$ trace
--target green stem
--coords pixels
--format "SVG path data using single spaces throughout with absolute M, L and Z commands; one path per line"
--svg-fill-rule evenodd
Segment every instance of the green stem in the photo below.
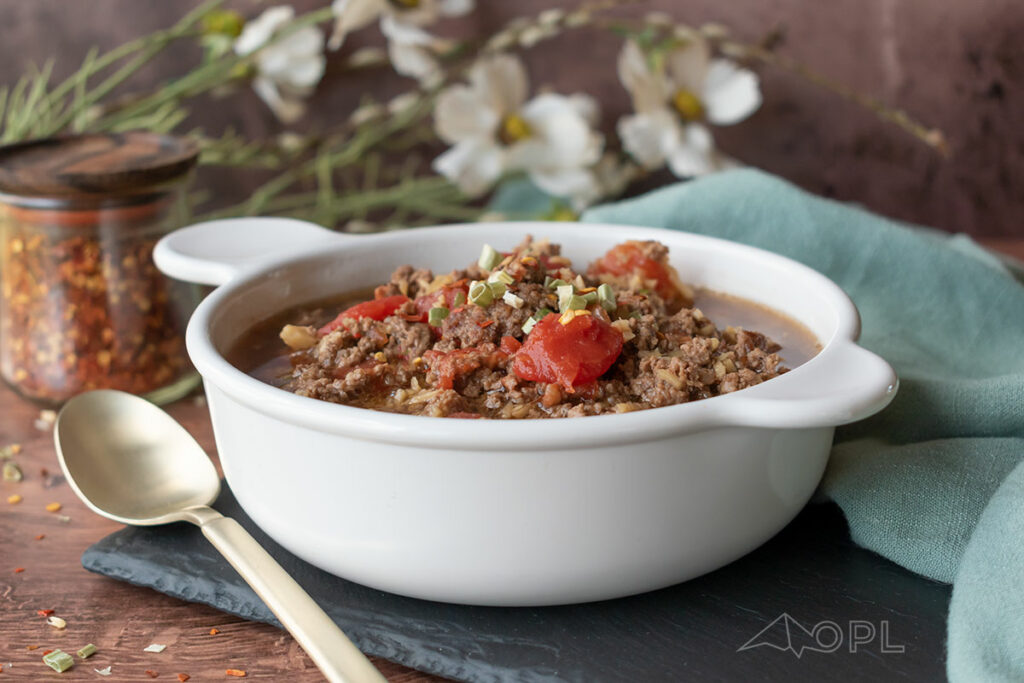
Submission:
M 394 186 L 368 191 L 363 190 L 335 196 L 329 208 L 334 218 L 380 207 L 404 207 L 446 190 L 450 185 L 446 179 L 436 176 L 425 176 L 400 183 Z M 276 214 L 307 209 L 316 209 L 321 198 L 319 191 L 295 193 L 269 200 L 263 207 L 263 212 L 267 214 Z M 240 205 L 200 215 L 196 220 L 201 221 L 237 216 Z
M 183 77 L 152 94 L 133 103 L 124 109 L 113 113 L 97 122 L 95 128 L 106 129 L 120 125 L 125 121 L 144 114 L 171 100 L 196 96 L 223 84 L 225 80 L 238 65 L 252 62 L 260 52 L 257 51 L 249 55 L 243 56 L 232 55 L 203 65 Z M 268 41 L 267 45 L 271 45 L 305 27 L 330 19 L 333 15 L 331 7 L 327 7 L 306 14 L 297 18 Z
M 87 61 L 80 70 L 65 80 L 50 92 L 40 105 L 40 112 L 47 112 L 64 99 L 73 89 L 80 88 L 88 78 L 131 54 L 143 50 L 141 54 L 119 69 L 98 86 L 76 98 L 74 105 L 67 108 L 57 120 L 37 133 L 44 136 L 55 134 L 64 128 L 83 110 L 101 99 L 150 61 L 173 41 L 196 33 L 193 25 L 209 12 L 223 4 L 224 0 L 209 0 L 189 12 L 171 28 L 151 34 L 124 44 L 97 58 Z

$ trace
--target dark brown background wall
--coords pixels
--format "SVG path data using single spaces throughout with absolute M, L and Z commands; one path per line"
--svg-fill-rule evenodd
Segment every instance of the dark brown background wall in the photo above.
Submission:
M 1024 3 L 1015 0 L 652 0 L 628 11 L 631 15 L 657 9 L 693 23 L 718 21 L 729 25 L 738 36 L 755 41 L 775 26 L 784 30 L 785 40 L 778 51 L 802 61 L 834 79 L 907 110 L 921 120 L 945 131 L 952 153 L 945 159 L 872 115 L 788 74 L 763 71 L 764 106 L 750 121 L 718 133 L 720 146 L 745 162 L 782 175 L 816 192 L 856 202 L 899 219 L 990 237 L 1024 236 Z M 0 82 L 11 83 L 29 63 L 56 56 L 58 75 L 69 73 L 91 45 L 109 46 L 168 24 L 197 3 L 190 0 L 0 0 Z M 534 86 L 547 84 L 564 91 L 584 90 L 601 99 L 607 128 L 629 105 L 613 69 L 620 41 L 612 36 L 585 30 L 539 45 L 528 56 Z M 313 115 L 301 125 L 314 126 L 346 115 L 364 88 L 401 90 L 402 79 L 390 78 L 390 86 L 381 87 L 379 75 L 342 80 L 330 69 Z M 217 104 L 206 103 L 192 120 L 214 132 L 228 124 L 254 135 L 277 126 L 263 105 L 248 96 Z M 457 33 L 497 27 L 513 16 L 571 4 L 525 0 L 479 0 L 476 13 L 452 26 Z M 147 84 L 176 73 L 182 60 L 195 56 L 185 49 L 140 74 L 135 84 Z M 236 0 L 233 5 L 249 15 L 263 7 L 252 0 Z M 324 5 L 329 0 L 298 0 L 300 10 Z M 378 31 L 371 29 L 350 44 L 372 42 Z

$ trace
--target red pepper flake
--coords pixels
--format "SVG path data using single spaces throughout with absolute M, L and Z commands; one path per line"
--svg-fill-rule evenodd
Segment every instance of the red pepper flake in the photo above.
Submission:
M 39 648 L 41 646 L 37 645 L 28 645 L 30 646 L 26 646 L 26 649 L 30 651 L 33 651 Z
M 14 573 L 17 574 L 23 573 L 25 570 L 25 568 L 23 567 L 18 567 L 14 569 Z
M 145 674 L 149 676 L 151 678 L 155 678 L 159 677 L 159 673 L 157 671 L 151 670 L 145 670 Z
M 47 468 L 43 466 L 40 470 L 40 476 L 44 478 L 49 476 L 49 472 Z
M 51 649 L 48 649 L 42 652 L 42 656 L 46 656 L 46 655 L 51 653 L 55 650 Z
M 214 636 L 212 635 L 216 635 L 221 632 L 216 628 L 211 628 L 209 632 L 209 635 Z
M 38 540 L 42 540 L 45 538 L 45 534 L 39 534 L 33 538 L 35 539 L 33 540 L 40 541 Z
M 54 614 L 55 610 L 51 609 L 41 609 L 36 611 L 38 615 L 43 617 L 47 617 Z
M 495 321 L 493 320 L 487 320 L 477 324 L 481 328 L 486 328 L 495 323 Z
M 241 677 L 246 677 L 246 673 L 244 670 L 232 669 L 226 669 L 226 676 Z
M 178 680 L 182 683 L 184 683 L 190 679 L 190 675 L 189 675 L 185 673 L 178 673 L 177 676 Z

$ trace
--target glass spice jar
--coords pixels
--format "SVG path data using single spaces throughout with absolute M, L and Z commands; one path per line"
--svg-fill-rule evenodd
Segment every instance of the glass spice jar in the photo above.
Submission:
M 94 389 L 119 389 L 162 404 L 184 396 L 199 382 L 185 351 L 184 329 L 201 293 L 196 286 L 164 278 L 153 263 L 152 250 L 162 236 L 187 222 L 186 181 L 197 159 L 196 147 L 180 139 L 142 132 L 38 140 L 0 148 L 0 376 L 22 396 L 54 406 L 81 392 Z

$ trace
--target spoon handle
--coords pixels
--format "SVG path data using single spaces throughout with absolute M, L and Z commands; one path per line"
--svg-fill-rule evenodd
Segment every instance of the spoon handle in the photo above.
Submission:
M 380 673 L 304 590 L 236 520 L 218 515 L 214 518 L 209 518 L 200 525 L 205 536 L 254 590 L 308 654 L 328 680 L 334 683 L 383 683 L 387 681 Z

